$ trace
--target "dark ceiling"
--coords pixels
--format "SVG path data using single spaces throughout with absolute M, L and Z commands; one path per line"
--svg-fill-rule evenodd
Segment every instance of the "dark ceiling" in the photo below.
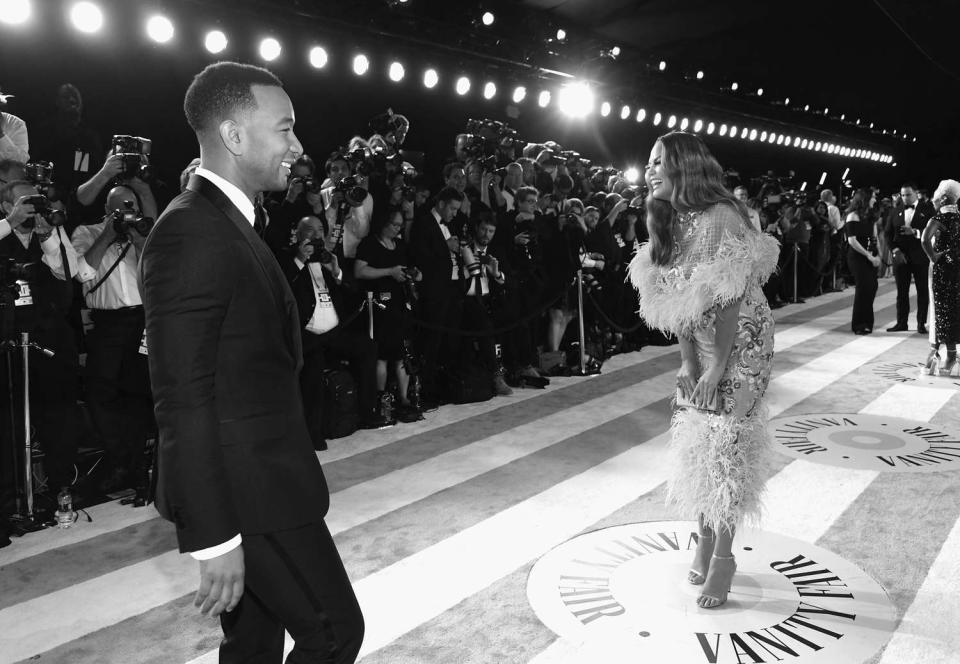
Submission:
M 394 0 L 238 0 L 253 6 L 272 5 L 326 18 L 331 28 L 361 29 L 426 50 L 440 47 L 463 63 L 482 59 L 491 69 L 565 72 L 603 83 L 608 98 L 627 102 L 648 96 L 664 98 L 701 109 L 737 113 L 867 141 L 916 161 L 933 160 L 948 168 L 959 168 L 960 138 L 952 128 L 960 110 L 960 59 L 956 43 L 960 28 L 960 0 L 766 0 L 410 0 L 402 5 Z M 488 9 L 498 17 L 491 27 L 480 26 L 478 17 Z M 616 44 L 623 50 L 615 61 L 598 55 Z M 559 26 L 569 33 L 565 44 L 553 39 Z M 666 71 L 658 71 L 659 60 L 667 61 Z M 734 81 L 740 85 L 736 93 L 729 89 Z M 905 144 L 903 134 L 918 139 Z M 705 72 L 702 80 L 695 79 L 697 70 Z

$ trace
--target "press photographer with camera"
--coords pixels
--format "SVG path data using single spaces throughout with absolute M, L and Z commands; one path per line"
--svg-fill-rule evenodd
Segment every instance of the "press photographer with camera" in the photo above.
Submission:
M 370 234 L 359 243 L 354 272 L 360 289 L 373 293 L 373 328 L 377 349 L 377 370 L 376 377 L 380 412 L 385 418 L 389 411 L 404 423 L 420 420 L 420 413 L 410 400 L 410 377 L 405 366 L 408 331 L 408 317 L 416 297 L 416 283 L 423 280 L 419 269 L 412 266 L 407 246 L 400 236 L 404 226 L 403 212 L 398 206 L 376 205 Z M 392 396 L 386 393 L 389 369 L 393 371 L 397 385 L 398 405 L 392 407 Z
M 29 160 L 29 139 L 27 125 L 22 119 L 1 109 L 0 112 L 0 159 L 12 159 L 25 163 Z M 0 109 L 5 108 L 12 95 L 0 93 Z
M 324 434 L 324 418 L 332 415 L 322 411 L 324 370 L 332 368 L 335 358 L 347 359 L 357 384 L 360 428 L 378 428 L 390 424 L 380 416 L 376 396 L 376 345 L 364 331 L 365 319 L 356 315 L 363 300 L 350 279 L 346 279 L 329 237 L 325 241 L 322 222 L 317 216 L 307 216 L 299 221 L 296 231 L 296 243 L 294 249 L 278 255 L 281 268 L 289 282 L 298 306 L 303 346 L 303 367 L 300 378 L 307 426 L 316 450 L 328 449 Z
M 325 164 L 325 170 L 329 181 L 320 192 L 323 204 L 323 216 L 325 220 L 328 236 L 332 236 L 334 247 L 333 251 L 341 258 L 346 258 L 345 267 L 351 267 L 359 244 L 370 232 L 370 222 L 374 209 L 374 198 L 370 195 L 368 177 L 358 171 L 366 173 L 369 166 L 369 153 L 362 149 L 351 151 L 336 151 L 330 155 Z
M 52 352 L 52 356 L 38 352 L 30 352 L 31 420 L 44 455 L 43 464 L 47 477 L 46 489 L 53 497 L 60 488 L 71 484 L 79 430 L 76 406 L 78 394 L 78 353 L 74 333 L 67 320 L 73 288 L 64 275 L 63 256 L 67 256 L 68 265 L 75 263 L 74 252 L 61 244 L 56 224 L 62 224 L 62 205 L 52 205 L 26 180 L 7 182 L 0 189 L 0 202 L 3 218 L 0 222 L 0 294 L 4 306 L 0 308 L 0 341 L 9 352 L 2 354 L 8 363 L 15 355 L 16 347 L 7 344 L 20 340 L 19 332 L 28 332 L 31 341 Z M 17 429 L 22 432 L 23 394 L 10 394 L 12 410 L 0 407 L 0 419 L 5 419 L 13 411 Z M 14 385 L 22 385 L 22 363 L 13 361 Z M 1 427 L 3 437 L 12 429 L 8 420 Z
M 266 196 L 264 204 L 269 220 L 263 235 L 264 239 L 272 250 L 276 253 L 289 246 L 299 220 L 306 216 L 323 216 L 324 204 L 320 193 L 322 182 L 315 177 L 315 164 L 312 158 L 304 153 L 291 164 L 286 192 L 275 192 L 271 195 Z
M 78 226 L 71 238 L 79 258 L 80 270 L 74 277 L 81 283 L 85 302 L 90 311 L 93 327 L 86 339 L 87 352 L 86 375 L 87 402 L 93 422 L 106 451 L 106 475 L 99 488 L 107 492 L 133 488 L 138 492 L 134 504 L 143 505 L 147 489 L 147 470 L 144 460 L 145 443 L 155 429 L 147 356 L 149 351 L 144 332 L 145 319 L 138 272 L 138 262 L 154 219 L 143 214 L 138 193 L 131 186 L 119 185 L 110 189 L 106 197 L 102 222 Z
M 151 148 L 151 140 L 142 138 L 116 134 L 113 138 L 113 145 L 100 169 L 89 179 L 77 188 L 76 197 L 79 204 L 85 208 L 84 214 L 96 207 L 98 201 L 105 202 L 105 195 L 110 188 L 121 184 L 127 186 L 134 192 L 138 208 L 146 218 L 154 219 L 158 217 L 159 209 L 153 192 L 148 182 L 153 177 L 149 162 L 149 155 Z

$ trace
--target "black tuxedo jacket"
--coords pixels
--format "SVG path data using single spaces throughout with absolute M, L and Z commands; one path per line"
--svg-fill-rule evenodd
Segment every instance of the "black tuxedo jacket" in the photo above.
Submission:
M 919 260 L 925 256 L 919 237 L 900 234 L 900 229 L 905 225 L 904 208 L 900 207 L 893 210 L 887 218 L 884 229 L 889 248 L 898 248 L 912 260 Z M 911 227 L 918 230 L 922 234 L 923 230 L 928 222 L 935 214 L 932 204 L 928 202 L 918 202 L 911 223 Z
M 186 190 L 169 204 L 148 237 L 140 264 L 150 371 L 159 433 L 159 458 L 157 507 L 163 517 L 176 523 L 180 551 L 192 551 L 223 543 L 237 534 L 258 534 L 284 530 L 323 520 L 329 501 L 328 489 L 304 421 L 298 376 L 302 362 L 297 310 L 293 295 L 272 253 L 222 191 L 204 178 L 193 175 Z
M 452 269 L 451 255 L 446 241 L 432 211 L 428 210 L 414 220 L 410 230 L 409 251 L 413 264 L 421 270 L 423 277 L 420 287 L 421 292 L 427 297 L 450 288 Z

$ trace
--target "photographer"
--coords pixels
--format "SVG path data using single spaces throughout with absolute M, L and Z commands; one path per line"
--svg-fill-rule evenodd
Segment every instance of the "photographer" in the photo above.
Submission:
M 496 219 L 490 208 L 478 206 L 475 210 L 474 222 L 465 241 L 461 246 L 461 277 L 466 286 L 461 323 L 463 329 L 476 330 L 482 334 L 475 338 L 479 351 L 480 364 L 493 376 L 493 393 L 502 397 L 512 394 L 512 390 L 506 383 L 497 357 L 495 340 L 489 333 L 493 328 L 493 303 L 495 295 L 502 297 L 502 289 L 506 280 L 498 259 L 490 250 L 490 242 L 496 233 Z
M 286 193 L 268 196 L 265 202 L 266 211 L 270 220 L 264 232 L 264 239 L 274 253 L 278 253 L 289 246 L 298 221 L 305 216 L 312 215 L 323 217 L 323 202 L 321 194 L 321 182 L 315 178 L 315 163 L 308 155 L 304 154 L 291 164 Z
M 56 224 L 63 223 L 56 210 L 49 207 L 30 182 L 20 180 L 9 182 L 0 187 L 0 205 L 3 217 L 0 221 L 0 296 L 4 301 L 0 313 L 0 342 L 19 340 L 19 332 L 29 332 L 31 341 L 54 352 L 54 357 L 34 352 L 30 353 L 31 404 L 32 422 L 45 455 L 43 463 L 48 479 L 47 489 L 53 496 L 60 488 L 73 483 L 73 467 L 79 431 L 76 407 L 78 392 L 77 372 L 78 354 L 74 334 L 67 320 L 72 292 L 71 284 L 65 280 L 63 256 L 67 256 L 68 268 L 76 262 L 73 249 L 62 245 Z M 22 364 L 14 362 L 14 384 L 22 385 Z M 23 413 L 23 407 L 11 403 L 13 413 Z M 11 429 L 11 423 L 3 422 L 3 436 Z M 5 418 L 10 410 L 3 408 L 0 417 Z M 17 430 L 22 431 L 23 421 L 16 421 Z M 7 353 L 3 355 L 8 362 L 15 354 Z M 16 392 L 8 397 L 17 400 Z
M 102 167 L 89 179 L 77 188 L 76 197 L 78 203 L 89 210 L 100 201 L 105 202 L 105 194 L 112 186 L 123 185 L 129 188 L 134 194 L 138 208 L 146 218 L 156 219 L 159 213 L 158 206 L 151 188 L 144 178 L 149 176 L 148 155 L 141 151 L 150 148 L 145 145 L 124 147 L 131 149 L 140 149 L 139 153 L 122 152 L 116 144 L 108 153 Z M 129 137 L 115 136 L 115 144 L 118 139 Z
M 369 193 L 369 178 L 356 172 L 360 163 L 356 158 L 350 159 L 343 152 L 333 152 L 326 162 L 325 169 L 329 181 L 321 191 L 328 238 L 332 235 L 333 252 L 348 260 L 345 264 L 353 262 L 360 242 L 370 233 L 370 221 L 374 208 L 374 199 Z
M 323 372 L 332 367 L 334 358 L 346 359 L 356 379 L 360 428 L 378 428 L 394 423 L 385 420 L 379 412 L 376 396 L 376 374 L 377 348 L 363 328 L 364 319 L 355 315 L 360 309 L 361 299 L 344 280 L 344 275 L 329 239 L 324 241 L 322 221 L 317 217 L 309 216 L 300 220 L 297 227 L 295 248 L 278 255 L 281 268 L 290 283 L 299 310 L 303 348 L 303 367 L 300 379 L 308 428 L 316 450 L 328 449 L 323 434 L 323 417 L 330 417 L 322 412 Z
M 353 273 L 362 289 L 373 293 L 375 304 L 373 312 L 374 339 L 377 345 L 377 364 L 376 379 L 381 416 L 388 410 L 385 406 L 389 399 L 385 392 L 388 378 L 388 368 L 392 367 L 396 380 L 399 405 L 392 410 L 400 421 L 411 422 L 420 419 L 420 413 L 411 403 L 409 396 L 410 377 L 404 365 L 408 313 L 412 305 L 411 285 L 423 279 L 418 269 L 412 268 L 406 244 L 399 236 L 404 226 L 403 212 L 396 206 L 378 205 L 372 221 L 371 232 L 359 245 Z
M 12 159 L 24 163 L 29 160 L 29 145 L 27 125 L 21 118 L 4 111 L 0 110 L 0 159 Z M 0 94 L 0 109 L 5 107 L 8 99 L 14 95 Z
M 517 162 L 512 162 L 505 167 L 502 183 L 501 195 L 504 201 L 504 211 L 509 213 L 514 211 L 516 207 L 515 203 L 517 192 L 523 185 L 523 167 Z
M 73 232 L 72 243 L 79 257 L 80 271 L 74 276 L 82 285 L 85 300 L 94 326 L 87 338 L 86 389 L 90 414 L 106 450 L 108 475 L 101 488 L 108 492 L 133 487 L 141 500 L 146 497 L 147 480 L 144 459 L 145 444 L 155 428 L 147 359 L 147 344 L 144 334 L 144 311 L 139 284 L 138 261 L 154 219 L 143 216 L 137 192 L 130 187 L 121 185 L 111 188 L 106 197 L 103 222 L 80 226 Z

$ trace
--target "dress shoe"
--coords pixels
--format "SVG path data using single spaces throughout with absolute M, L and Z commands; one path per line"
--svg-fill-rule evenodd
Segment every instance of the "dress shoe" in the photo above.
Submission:
M 380 429 L 390 427 L 396 425 L 396 419 L 388 419 L 379 414 L 376 414 L 365 419 L 359 423 L 359 429 Z
M 928 331 L 926 326 L 922 324 L 918 326 L 917 333 L 920 334 L 924 334 L 924 335 L 928 334 Z
M 495 374 L 493 381 L 493 387 L 494 391 L 497 396 L 508 396 L 513 394 L 513 390 L 506 383 L 502 373 L 499 372 Z
M 898 324 L 891 327 L 887 328 L 887 332 L 901 332 L 908 331 L 908 327 L 905 325 Z
M 867 335 L 872 333 L 872 330 L 868 328 L 859 328 L 861 329 L 854 330 L 854 334 L 859 335 Z

